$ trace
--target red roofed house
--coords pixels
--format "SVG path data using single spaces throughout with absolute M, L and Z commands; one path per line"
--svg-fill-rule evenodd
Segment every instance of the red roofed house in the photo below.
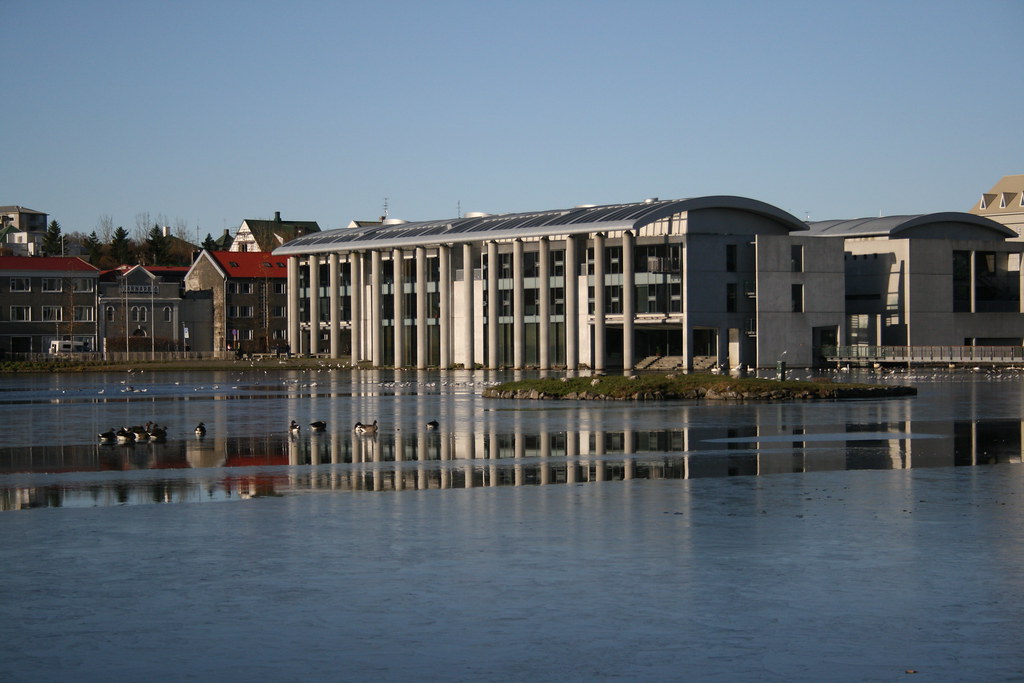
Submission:
M 100 271 L 82 259 L 75 257 L 43 257 L 1 256 L 0 261 L 0 347 L 1 352 L 24 353 L 46 353 L 52 340 L 65 340 L 81 343 L 74 348 L 84 351 L 97 351 L 97 283 Z
M 265 353 L 287 350 L 287 268 L 285 259 L 273 256 L 268 252 L 246 251 L 203 251 L 198 256 L 186 275 L 184 281 L 186 296 L 190 293 L 210 292 L 212 296 L 213 317 L 212 336 L 209 349 L 203 348 L 197 339 L 192 350 L 237 351 L 245 353 Z

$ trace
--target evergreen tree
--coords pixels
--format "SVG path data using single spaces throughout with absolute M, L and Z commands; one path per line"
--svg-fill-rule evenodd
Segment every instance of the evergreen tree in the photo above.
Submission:
M 131 245 L 129 239 L 128 232 L 120 225 L 114 232 L 110 247 L 111 255 L 119 265 L 127 265 L 131 259 Z
M 83 245 L 86 251 L 88 259 L 93 265 L 97 265 L 103 253 L 103 246 L 98 237 L 95 231 L 94 231 L 84 240 Z
M 60 223 L 56 220 L 52 220 L 49 225 L 45 233 L 42 243 L 42 251 L 45 256 L 59 256 L 63 255 L 63 243 Z
M 202 248 L 208 251 L 213 251 L 217 249 L 217 245 L 216 241 L 212 238 L 211 234 L 208 233 L 205 239 L 202 243 Z
M 159 225 L 155 225 L 149 232 L 145 244 L 146 251 L 149 257 L 149 265 L 167 265 L 169 246 L 169 238 L 165 237 Z

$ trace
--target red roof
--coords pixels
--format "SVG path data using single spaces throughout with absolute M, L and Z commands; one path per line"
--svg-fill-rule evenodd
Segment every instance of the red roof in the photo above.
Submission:
M 273 256 L 270 252 L 252 252 L 212 251 L 209 254 L 230 277 L 247 278 L 262 278 L 266 277 L 283 279 L 287 277 L 287 267 L 285 258 Z
M 37 257 L 15 256 L 2 256 L 0 260 L 0 270 L 23 270 L 46 271 L 98 271 L 99 269 L 78 257 Z

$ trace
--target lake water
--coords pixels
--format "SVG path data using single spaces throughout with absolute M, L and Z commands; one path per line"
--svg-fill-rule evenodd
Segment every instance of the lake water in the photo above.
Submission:
M 316 371 L 9 376 L 0 383 L 0 410 L 10 428 L 0 434 L 0 531 L 5 582 L 0 591 L 0 680 L 211 680 L 894 680 L 913 670 L 932 680 L 1020 680 L 1024 675 L 1016 634 L 1024 604 L 1019 568 L 1024 558 L 1024 469 L 1021 464 L 1024 373 L 929 370 L 890 374 L 836 373 L 835 378 L 915 384 L 918 396 L 880 400 L 771 403 L 629 402 L 520 402 L 479 398 L 483 387 L 512 375 L 323 370 Z M 163 443 L 99 445 L 98 432 L 151 421 L 168 427 Z M 377 419 L 377 436 L 353 434 L 352 425 Z M 324 433 L 309 433 L 313 420 L 327 421 Z M 209 430 L 201 440 L 192 431 L 201 420 Z M 303 426 L 298 436 L 287 433 L 291 419 Z

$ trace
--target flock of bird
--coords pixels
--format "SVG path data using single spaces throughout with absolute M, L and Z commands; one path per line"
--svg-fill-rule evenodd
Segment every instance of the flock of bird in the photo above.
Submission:
M 116 429 L 112 428 L 98 435 L 100 443 L 120 443 L 125 444 L 141 442 L 156 442 L 165 441 L 167 434 L 167 427 L 162 427 L 153 422 L 147 422 L 144 426 L 140 425 Z

